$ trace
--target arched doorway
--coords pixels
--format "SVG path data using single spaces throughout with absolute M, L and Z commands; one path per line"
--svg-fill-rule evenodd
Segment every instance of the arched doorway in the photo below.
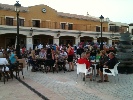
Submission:
M 119 42 L 119 38 L 118 37 L 114 37 L 113 39 L 112 37 L 112 45 L 118 44 Z
M 41 44 L 39 43 L 43 44 L 44 47 L 47 43 L 49 44 L 53 44 L 53 36 L 47 35 L 34 35 L 33 38 L 33 48 L 39 44 Z
M 103 45 L 104 43 L 108 44 L 108 38 L 104 37 L 102 37 L 102 39 Z M 97 37 L 97 42 L 100 43 L 101 41 L 101 37 L 99 37 L 98 39 Z
M 8 46 L 11 47 L 13 46 L 14 48 L 16 44 L 16 35 L 18 34 L 14 33 L 7 33 L 5 34 L 0 35 L 0 46 L 4 48 L 7 48 Z M 20 48 L 23 48 L 21 47 L 26 46 L 26 36 L 21 34 L 19 34 L 19 38 Z
M 66 44 L 71 43 L 73 46 L 75 43 L 75 37 L 71 36 L 60 36 L 59 39 L 59 45 L 62 44 L 68 45 Z
M 90 42 L 88 43 L 93 42 L 93 38 L 88 36 L 83 36 L 85 37 L 80 37 L 80 42 Z

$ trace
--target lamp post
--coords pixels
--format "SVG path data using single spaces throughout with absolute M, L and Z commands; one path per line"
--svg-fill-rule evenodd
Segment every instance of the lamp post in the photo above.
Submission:
M 59 37 L 61 32 L 59 30 L 57 33 L 57 37 Z
M 81 35 L 81 31 L 79 31 L 78 33 L 78 37 L 79 39 Z
M 31 27 L 29 35 L 32 36 L 33 32 L 33 29 Z
M 20 49 L 19 36 L 19 15 L 20 9 L 19 9 L 21 6 L 21 4 L 19 4 L 19 1 L 16 1 L 16 3 L 14 5 L 17 17 L 17 41 L 16 50 L 16 54 L 19 59 L 21 58 Z
M 100 42 L 101 42 L 100 46 L 100 50 L 103 50 L 103 46 L 102 33 L 102 24 L 104 20 L 104 17 L 102 15 L 98 18 L 100 18 L 101 28 L 101 35 Z

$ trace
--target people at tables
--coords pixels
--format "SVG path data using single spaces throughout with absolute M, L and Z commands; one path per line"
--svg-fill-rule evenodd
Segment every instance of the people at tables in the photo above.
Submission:
M 116 58 L 114 53 L 112 52 L 110 52 L 109 55 L 109 60 L 105 63 L 104 67 L 107 68 L 109 68 L 104 70 L 106 71 L 104 72 L 111 73 L 111 71 L 109 69 L 113 69 L 116 64 L 118 63 L 118 59 Z M 105 73 L 104 79 L 105 78 L 104 82 L 110 82 L 108 81 L 108 77 Z
M 104 65 L 109 59 L 107 55 L 105 50 L 101 50 L 103 51 L 100 51 L 101 57 L 100 55 L 99 64 L 99 69 L 98 67 L 99 71 L 100 77 L 101 79 L 97 82 L 99 83 L 103 82 L 103 67 Z
M 91 63 L 87 58 L 89 55 L 89 51 L 86 56 L 86 52 L 84 52 L 81 54 L 81 58 L 79 59 L 78 59 L 77 63 L 82 64 L 86 64 L 86 68 L 89 72 L 90 70 Z M 90 75 L 90 81 L 92 81 L 92 75 Z M 84 73 L 83 81 L 85 81 L 85 75 Z

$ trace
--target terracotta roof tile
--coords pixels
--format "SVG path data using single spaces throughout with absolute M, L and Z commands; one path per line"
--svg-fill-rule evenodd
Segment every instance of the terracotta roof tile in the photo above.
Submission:
M 0 9 L 7 10 L 9 10 L 14 11 L 15 7 L 14 9 L 14 5 L 2 4 L 0 2 Z M 20 11 L 22 12 L 26 11 L 25 12 L 29 11 L 28 8 L 29 7 L 20 7 Z
M 61 12 L 57 12 L 58 15 L 63 17 L 74 18 L 88 20 L 99 21 L 99 18 L 93 17 L 89 15 L 87 16 L 74 14 L 66 13 Z

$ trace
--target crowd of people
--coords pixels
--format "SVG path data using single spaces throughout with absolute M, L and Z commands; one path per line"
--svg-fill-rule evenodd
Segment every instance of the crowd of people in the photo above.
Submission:
M 77 45 L 72 46 L 70 43 L 66 45 L 61 45 L 59 46 L 55 44 L 51 45 L 47 44 L 46 46 L 40 45 L 39 45 L 34 49 L 29 48 L 27 51 L 25 46 L 21 49 L 21 53 L 22 57 L 27 58 L 28 58 L 28 64 L 29 62 L 32 66 L 32 72 L 38 71 L 40 67 L 40 64 L 42 64 L 45 66 L 47 66 L 47 71 L 62 70 L 67 71 L 69 72 L 74 71 L 74 64 L 77 63 L 81 64 L 85 63 L 86 65 L 86 70 L 87 68 L 89 72 L 90 71 L 90 67 L 93 67 L 93 62 L 90 60 L 99 59 L 99 62 L 97 66 L 97 76 L 98 74 L 101 78 L 98 82 L 100 83 L 104 81 L 104 82 L 108 82 L 108 78 L 106 74 L 105 79 L 103 79 L 103 67 L 113 68 L 114 66 L 118 61 L 115 55 L 117 48 L 118 47 L 113 46 L 103 45 L 103 50 L 100 51 L 99 45 L 97 44 L 86 44 L 82 42 Z M 12 65 L 11 69 L 12 68 L 13 68 L 15 63 L 17 62 L 17 57 L 16 55 L 15 48 L 11 47 L 9 47 L 6 49 L 0 48 L 0 53 L 2 53 L 3 57 L 7 59 Z M 66 62 L 67 63 L 69 64 L 69 68 L 67 70 L 66 66 Z M 90 79 L 92 82 L 92 75 L 90 75 Z M 110 73 L 109 69 L 108 71 L 107 69 L 106 72 Z M 83 82 L 84 80 L 86 78 L 83 78 Z M 42 58 L 41 59 L 41 60 L 38 59 Z

